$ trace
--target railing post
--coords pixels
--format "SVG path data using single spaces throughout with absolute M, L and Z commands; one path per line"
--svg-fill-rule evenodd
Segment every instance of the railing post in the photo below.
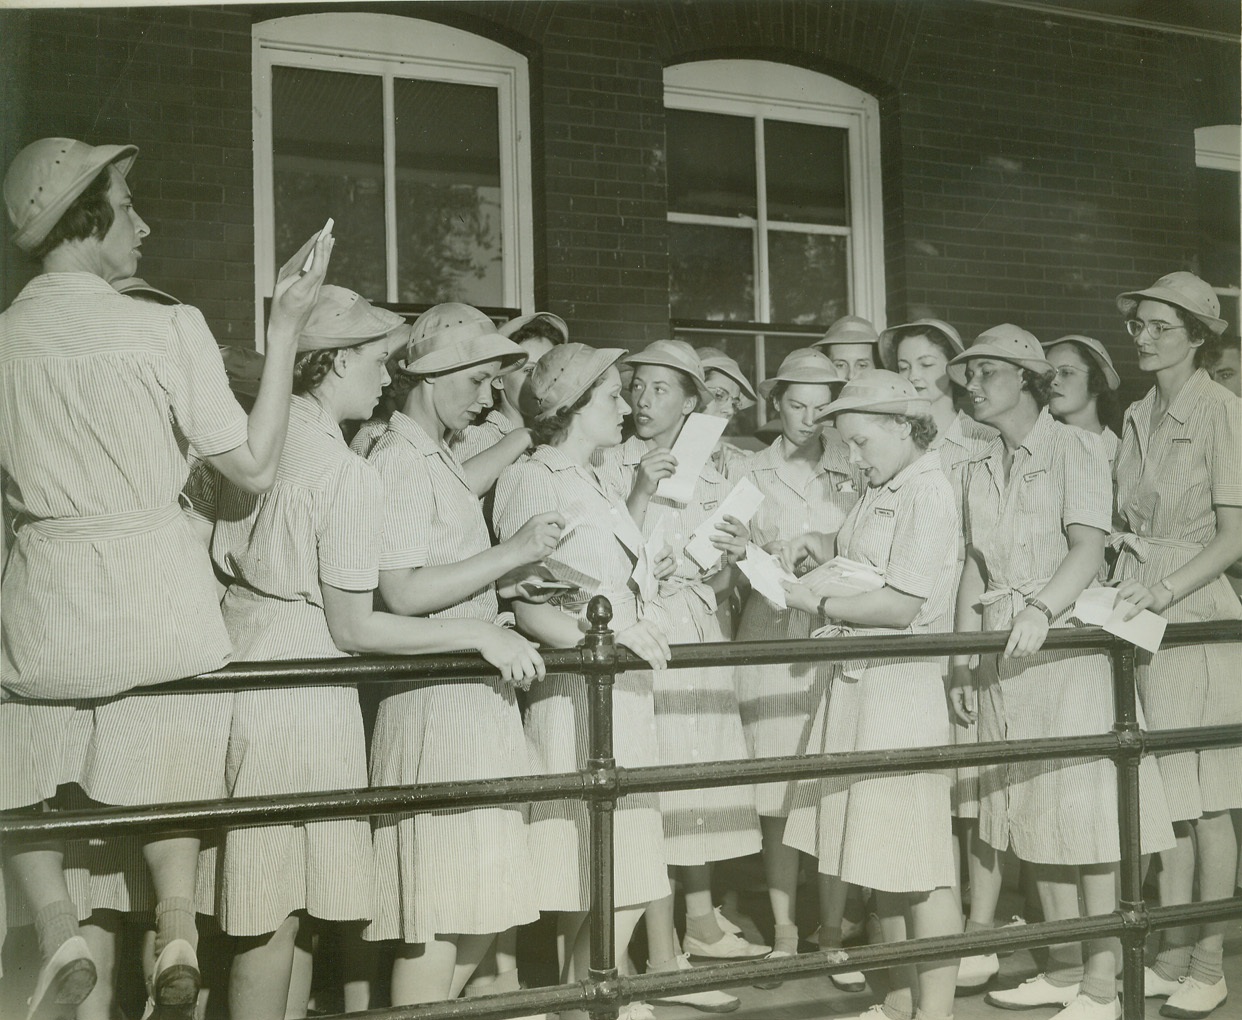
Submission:
M 1142 754 L 1142 737 L 1137 718 L 1136 691 L 1135 647 L 1127 642 L 1115 639 L 1109 650 L 1111 660 L 1115 707 L 1115 732 L 1119 741 L 1116 760 L 1120 849 L 1120 910 L 1125 926 L 1121 939 L 1123 972 L 1123 1020 L 1144 1020 L 1144 945 L 1149 926 L 1142 890 L 1140 793 L 1139 777 Z
M 587 613 L 590 628 L 583 645 L 584 668 L 589 698 L 589 745 L 587 766 L 592 775 L 593 787 L 590 793 L 590 831 L 589 884 L 591 897 L 589 977 L 597 997 L 590 1010 L 591 1020 L 617 1020 L 618 1007 L 613 999 L 617 975 L 614 918 L 613 832 L 616 799 L 615 760 L 613 753 L 613 707 L 612 696 L 616 673 L 616 644 L 611 630 L 612 608 L 605 596 L 595 596 L 589 603 Z

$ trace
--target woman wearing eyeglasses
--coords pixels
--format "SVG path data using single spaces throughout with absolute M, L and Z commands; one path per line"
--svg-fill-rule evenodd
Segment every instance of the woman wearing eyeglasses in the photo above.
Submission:
M 1223 572 L 1242 555 L 1242 401 L 1211 381 L 1204 366 L 1211 365 L 1227 323 L 1219 317 L 1218 297 L 1204 281 L 1187 272 L 1174 272 L 1144 290 L 1122 294 L 1117 300 L 1137 349 L 1139 369 L 1154 374 L 1154 388 L 1125 412 L 1116 469 L 1119 533 L 1111 537 L 1119 553 L 1116 569 L 1119 597 L 1178 622 L 1242 618 L 1242 608 Z M 1196 884 L 1200 901 L 1232 896 L 1238 849 L 1229 811 L 1242 806 L 1242 748 L 1172 752 L 1157 758 L 1178 843 L 1161 857 L 1160 896 L 1162 905 L 1189 904 Z M 1242 688 L 1237 679 L 1239 645 L 1214 643 L 1165 649 L 1138 664 L 1138 692 L 1151 730 L 1242 723 Z M 1224 923 L 1203 925 L 1196 941 L 1192 929 L 1166 930 L 1157 961 L 1146 973 L 1147 996 L 1168 996 L 1162 1016 L 1204 1018 L 1225 1000 L 1226 986 L 1221 968 Z
M 708 400 L 703 412 L 730 421 L 740 412 L 754 406 L 757 399 L 756 391 L 735 360 L 716 348 L 705 347 L 697 350 L 708 392 Z M 722 438 L 718 444 L 713 457 L 717 469 L 726 477 L 732 479 L 739 477 L 752 453 Z
M 1051 382 L 1049 411 L 1057 420 L 1099 436 L 1110 463 L 1114 463 L 1121 441 L 1106 422 L 1115 421 L 1116 393 L 1120 386 L 1120 378 L 1107 350 L 1100 341 L 1083 335 L 1071 334 L 1043 344 L 1046 358 L 1056 371 Z

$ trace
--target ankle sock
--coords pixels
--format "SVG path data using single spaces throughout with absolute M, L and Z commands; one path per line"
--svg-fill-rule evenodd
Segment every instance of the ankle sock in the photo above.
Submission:
M 911 1007 L 905 1005 L 909 995 L 890 992 L 881 1005 L 881 1009 L 884 1015 L 889 1020 L 914 1020 L 915 1013 Z
M 518 970 L 514 969 L 497 974 L 493 982 L 486 986 L 483 994 L 494 994 L 517 991 L 521 989 Z
M 1077 945 L 1055 946 L 1049 948 L 1048 959 L 1045 971 L 1046 980 L 1055 987 L 1067 987 L 1081 983 L 1084 976 L 1084 969 L 1081 960 L 1081 948 Z
M 915 1013 L 916 1020 L 953 1020 L 953 1014 L 949 1014 L 942 1016 L 937 1015 L 919 1008 Z
M 155 910 L 156 928 L 155 953 L 157 957 L 169 943 L 178 939 L 183 939 L 196 949 L 198 942 L 195 912 L 193 901 L 187 898 L 178 898 L 170 897 L 158 903 Z
M 719 925 L 714 911 L 704 915 L 686 915 L 686 936 L 708 944 L 715 943 L 721 940 L 725 934 Z
M 1220 981 L 1223 977 L 1223 948 L 1209 950 L 1200 945 L 1196 945 L 1192 950 L 1189 967 L 1189 976 L 1202 983 L 1212 985 Z
M 34 920 L 42 960 L 47 961 L 69 938 L 80 935 L 76 908 L 71 900 L 65 899 L 50 904 L 36 913 Z
M 1184 946 L 1168 946 L 1160 949 L 1152 969 L 1163 979 L 1169 981 L 1176 981 L 1188 975 L 1192 953 L 1190 945 Z
M 993 924 L 979 922 L 972 919 L 967 919 L 965 923 L 965 933 L 977 931 L 992 930 L 994 926 Z
M 777 924 L 774 928 L 774 951 L 786 952 L 791 956 L 797 955 L 798 941 L 798 929 L 796 924 Z
M 834 949 L 841 948 L 843 944 L 843 932 L 841 926 L 821 926 L 818 935 L 818 943 L 821 950 Z
M 1080 994 L 1086 996 L 1095 1002 L 1102 1004 L 1112 1003 L 1117 997 L 1116 977 L 1097 977 L 1089 974 L 1084 976 L 1080 986 Z

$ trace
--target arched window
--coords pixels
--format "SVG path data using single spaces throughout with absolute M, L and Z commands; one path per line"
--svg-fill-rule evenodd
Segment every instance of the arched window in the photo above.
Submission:
M 671 315 L 678 332 L 697 344 L 723 345 L 759 378 L 772 373 L 788 350 L 811 343 L 839 315 L 860 314 L 882 328 L 885 308 L 878 104 L 875 98 L 826 75 L 784 64 L 752 60 L 709 60 L 670 66 L 664 73 L 667 140 Z
M 528 78 L 526 58 L 501 44 L 428 21 L 390 15 L 325 13 L 275 19 L 257 24 L 253 32 L 254 90 L 256 285 L 259 304 L 271 293 L 276 265 L 331 216 L 336 220 L 332 280 L 373 300 L 416 305 L 456 299 L 489 309 L 530 307 L 533 297 Z

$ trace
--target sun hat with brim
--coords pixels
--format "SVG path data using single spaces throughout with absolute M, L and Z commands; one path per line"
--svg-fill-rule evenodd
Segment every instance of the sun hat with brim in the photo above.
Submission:
M 1222 334 L 1228 326 L 1227 321 L 1220 317 L 1220 306 L 1218 297 L 1209 284 L 1188 271 L 1176 271 L 1162 277 L 1148 289 L 1120 294 L 1116 302 L 1120 311 L 1128 317 L 1134 316 L 1139 303 L 1145 298 L 1175 306 L 1194 316 L 1206 325 L 1216 335 Z
M 131 277 L 120 280 L 113 281 L 112 285 L 115 290 L 124 295 L 164 305 L 178 305 L 184 303 L 176 298 L 152 286 L 140 278 Z
M 316 302 L 298 340 L 298 352 L 333 349 L 357 346 L 386 337 L 405 324 L 405 319 L 396 313 L 376 307 L 356 292 L 338 286 L 325 284 L 321 286 Z
M 692 382 L 701 401 L 705 404 L 711 401 L 711 395 L 706 385 L 704 370 L 698 354 L 691 345 L 684 341 L 661 339 L 653 342 L 641 351 L 626 355 L 622 362 L 631 369 L 643 364 L 670 368 L 686 374 Z
M 737 406 L 737 410 L 744 410 L 754 405 L 758 398 L 755 388 L 740 367 L 737 361 L 718 349 L 707 347 L 699 348 L 697 352 L 704 371 L 705 381 L 708 373 L 717 372 L 724 375 L 736 383 L 742 392 Z
M 859 316 L 847 315 L 834 321 L 823 337 L 814 343 L 815 348 L 838 344 L 876 344 L 880 338 L 871 322 Z
M 561 342 L 567 342 L 569 338 L 569 329 L 564 319 L 553 313 L 542 311 L 532 313 L 516 317 L 501 325 L 498 330 L 502 335 L 511 338 L 522 328 L 535 321 L 545 321 L 561 334 Z
M 887 328 L 879 334 L 878 343 L 880 358 L 885 368 L 895 372 L 897 359 L 897 350 L 900 340 L 910 336 L 920 335 L 930 330 L 934 331 L 947 340 L 955 355 L 960 353 L 966 348 L 957 330 L 950 324 L 942 320 L 930 318 L 923 318 Z
M 1043 344 L 1043 348 L 1045 352 L 1051 351 L 1054 347 L 1064 343 L 1074 343 L 1081 346 L 1092 359 L 1098 364 L 1104 375 L 1109 390 L 1118 390 L 1121 383 L 1120 377 L 1107 350 L 1101 342 L 1093 338 L 1083 335 L 1070 334 Z
M 930 417 L 931 405 L 928 399 L 919 395 L 912 383 L 893 372 L 882 369 L 861 370 L 847 382 L 834 401 L 830 403 L 818 420 L 823 421 L 829 420 L 842 413 L 852 411 L 879 414 L 904 415 L 914 417 Z
M 537 362 L 521 391 L 522 410 L 525 416 L 536 419 L 548 419 L 559 410 L 572 406 L 602 375 L 628 352 L 623 348 L 595 348 L 580 343 L 573 342 L 555 347 Z
M 472 306 L 457 302 L 449 302 L 434 306 L 423 313 L 415 321 L 408 340 L 406 358 L 399 368 L 406 373 L 427 376 L 459 371 L 472 366 L 492 361 L 501 361 L 501 375 L 519 368 L 528 361 L 528 353 L 499 332 L 489 316 Z
M 966 385 L 965 362 L 974 359 L 985 358 L 1009 362 L 1043 375 L 1052 375 L 1056 370 L 1044 357 L 1043 349 L 1034 335 L 1013 324 L 1006 323 L 991 328 L 978 335 L 973 344 L 949 362 L 947 373 L 952 381 L 962 386 Z
M 812 348 L 806 348 L 793 351 L 783 360 L 776 375 L 760 382 L 757 388 L 760 395 L 766 399 L 779 382 L 842 385 L 844 381 L 832 362 L 821 352 Z
M 9 217 L 16 230 L 13 240 L 22 250 L 29 251 L 37 247 L 48 235 L 64 213 L 105 167 L 115 163 L 123 176 L 128 174 L 139 151 L 135 145 L 109 145 L 93 146 L 74 139 L 56 137 L 40 139 L 28 145 L 15 157 L 4 178 L 3 193 Z

